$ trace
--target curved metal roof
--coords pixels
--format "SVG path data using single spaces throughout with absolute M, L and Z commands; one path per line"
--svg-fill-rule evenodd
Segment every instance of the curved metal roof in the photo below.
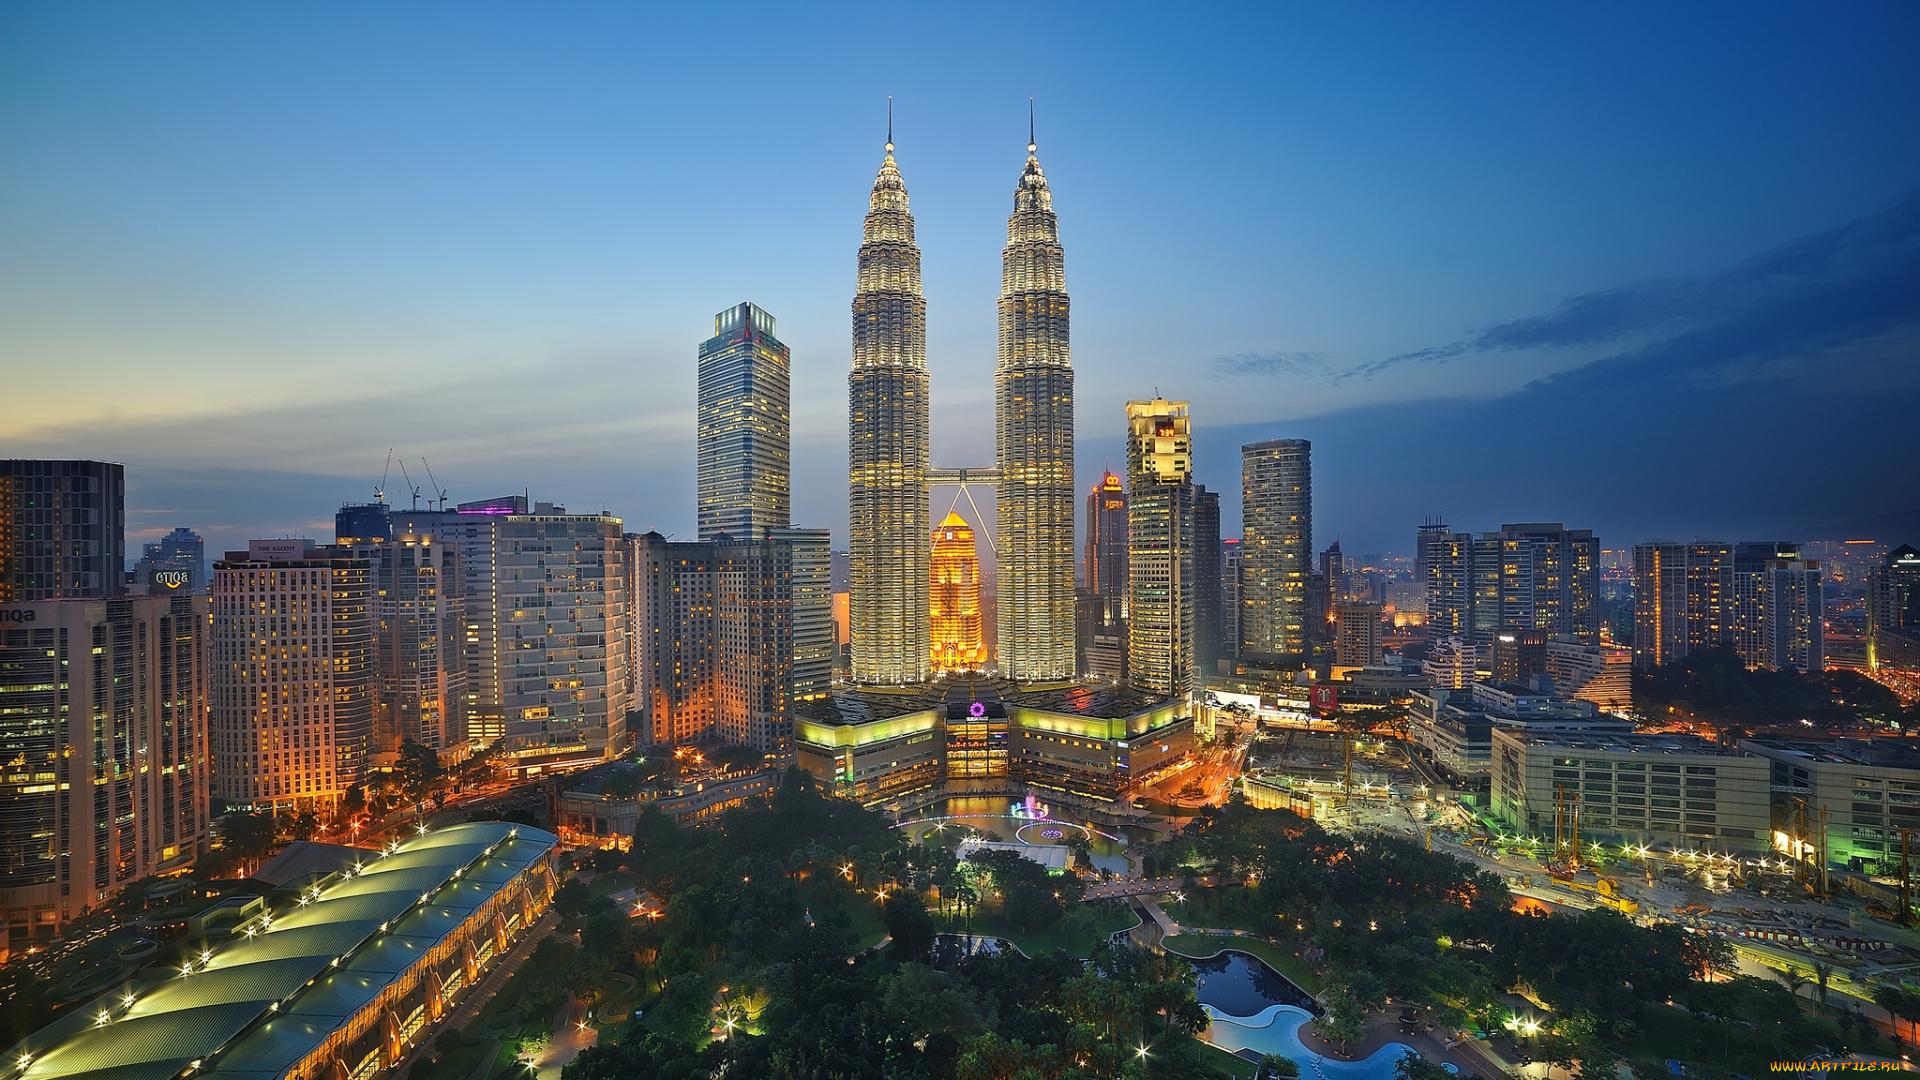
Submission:
M 301 896 L 298 902 L 178 967 L 144 969 L 129 982 L 17 1044 L 0 1064 L 0 1080 L 57 1080 L 91 1073 L 87 1080 L 170 1080 L 198 1070 L 229 1080 L 271 1080 L 301 1059 L 439 941 L 456 930 L 482 903 L 558 843 L 551 833 L 499 821 L 450 826 L 411 837 L 384 853 L 370 850 L 358 868 Z

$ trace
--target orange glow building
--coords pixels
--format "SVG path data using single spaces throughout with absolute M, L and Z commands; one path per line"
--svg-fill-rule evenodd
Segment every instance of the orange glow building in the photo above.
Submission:
M 984 667 L 986 661 L 981 610 L 980 569 L 974 527 L 952 511 L 932 533 L 930 613 L 931 662 L 935 672 L 974 670 Z

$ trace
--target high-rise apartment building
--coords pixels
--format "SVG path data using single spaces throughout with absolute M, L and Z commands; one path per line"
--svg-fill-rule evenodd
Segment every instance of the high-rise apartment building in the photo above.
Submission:
M 1309 581 L 1312 571 L 1312 496 L 1309 440 L 1273 439 L 1242 446 L 1243 502 L 1241 605 L 1242 652 L 1268 662 L 1286 660 L 1303 661 L 1310 655 Z
M 464 582 L 454 540 L 434 534 L 437 515 L 417 519 L 407 511 L 390 511 L 382 522 L 365 506 L 344 508 L 336 517 L 336 544 L 344 553 L 369 562 L 374 612 L 373 745 L 375 754 L 395 754 L 405 742 L 417 743 L 451 759 L 464 758 L 469 750 Z
M 890 131 L 886 154 L 873 187 L 858 256 L 858 286 L 852 305 L 853 358 L 849 382 L 850 554 L 850 628 L 853 680 L 862 684 L 902 684 L 923 682 L 929 674 L 930 647 L 927 626 L 931 534 L 927 482 L 929 463 L 929 379 L 926 350 L 926 309 L 908 194 L 895 161 Z
M 985 667 L 987 660 L 981 614 L 980 567 L 974 528 L 956 512 L 950 512 L 935 530 L 932 540 L 930 609 L 931 663 L 935 672 L 975 671 Z
M 1694 650 L 1724 647 L 1730 641 L 1733 585 L 1733 552 L 1730 544 L 1709 541 L 1692 543 L 1652 542 L 1634 546 L 1635 623 L 1633 644 L 1636 668 L 1647 670 L 1678 661 Z
M 175 593 L 125 598 L 0 603 L 0 751 L 6 765 L 0 788 L 0 912 L 15 954 L 61 933 L 69 921 L 101 905 L 132 881 L 185 869 L 206 846 L 209 814 L 205 658 L 207 603 L 205 595 Z
M 1547 648 L 1550 636 L 1544 631 L 1536 629 L 1503 629 L 1494 635 L 1491 652 L 1492 678 L 1493 682 L 1527 686 L 1535 676 L 1550 674 Z M 1556 691 L 1562 690 L 1556 685 Z
M 1588 530 L 1568 530 L 1559 523 L 1504 524 L 1498 533 L 1445 532 L 1423 526 L 1419 536 L 1426 574 L 1427 620 L 1430 635 L 1468 636 L 1482 646 L 1490 645 L 1495 634 L 1503 630 L 1540 630 L 1550 637 L 1563 636 L 1588 644 L 1598 643 L 1601 615 L 1598 542 Z
M 1340 667 L 1365 666 L 1379 663 L 1382 657 L 1382 626 L 1383 608 L 1377 604 L 1360 601 L 1342 601 L 1333 604 L 1335 661 Z
M 1326 580 L 1331 602 L 1337 602 L 1348 598 L 1346 560 L 1337 539 L 1320 554 L 1320 574 Z
M 774 760 L 785 760 L 792 752 L 792 708 L 794 684 L 794 544 L 781 538 L 739 542 L 725 535 L 712 542 L 675 543 L 654 532 L 630 538 L 633 569 L 638 700 L 647 727 L 637 735 L 648 745 L 667 746 L 712 739 L 761 750 Z
M 1239 537 L 1221 539 L 1220 570 L 1222 613 L 1222 655 L 1238 658 L 1241 652 L 1242 630 L 1242 601 L 1243 543 Z
M 314 548 L 307 540 L 253 540 L 246 552 L 230 552 L 213 570 L 210 738 L 216 796 L 229 803 L 257 808 L 333 810 L 349 789 L 362 781 L 373 744 L 376 609 L 370 562 L 336 548 Z
M 832 604 L 832 561 L 830 529 L 791 527 L 768 530 L 766 538 L 787 541 L 792 547 L 793 698 L 799 702 L 828 696 L 832 688 L 835 643 Z
M 1775 541 L 1730 543 L 1700 540 L 1692 543 L 1656 542 L 1637 545 L 1634 550 L 1635 621 L 1634 664 L 1643 671 L 1676 661 L 1698 649 L 1733 650 L 1748 667 L 1818 671 L 1824 667 L 1822 572 L 1819 561 L 1799 559 L 1798 545 Z
M 1129 587 L 1127 631 L 1127 665 L 1129 681 L 1136 689 L 1159 696 L 1183 697 L 1193 685 L 1193 550 L 1194 488 L 1189 403 L 1158 399 L 1127 402 L 1128 433 Z
M 133 592 L 205 592 L 208 584 L 204 539 L 187 528 L 176 528 L 160 540 L 144 544 L 142 557 L 135 565 L 131 583 Z
M 1091 593 L 1115 602 L 1123 602 L 1127 588 L 1127 501 L 1123 479 L 1108 470 L 1089 493 L 1086 500 L 1087 534 L 1085 565 L 1085 588 Z
M 1430 545 L 1446 542 L 1452 536 L 1448 526 L 1437 517 L 1429 517 L 1417 528 L 1415 544 L 1415 570 L 1414 583 L 1425 597 L 1430 586 L 1429 570 Z M 1431 597 L 1427 597 L 1429 605 L 1422 609 L 1431 614 Z M 1432 625 L 1430 618 L 1428 624 Z
M 496 544 L 498 523 L 504 516 L 528 513 L 529 503 L 522 494 L 460 503 L 454 511 L 409 512 L 409 520 L 418 528 L 453 547 L 461 580 L 463 623 L 460 645 L 465 687 L 464 730 L 470 746 L 476 750 L 496 743 L 505 733 L 505 719 L 499 669 Z
M 1623 714 L 1631 707 L 1632 658 L 1629 650 L 1611 646 L 1589 645 L 1556 639 L 1545 644 L 1547 671 L 1552 676 L 1555 693 L 1564 698 L 1589 701 L 1608 713 Z
M 494 531 L 496 659 L 507 740 L 516 751 L 588 749 L 611 757 L 626 746 L 627 678 L 627 593 L 626 550 L 621 519 L 605 514 L 570 514 L 553 507 L 552 512 L 500 516 Z
M 86 460 L 0 459 L 0 603 L 22 603 L 60 599 L 85 599 L 122 595 L 125 591 L 124 467 L 120 464 Z
M 699 347 L 697 414 L 697 507 L 699 539 L 706 541 L 723 531 L 738 539 L 761 539 L 767 529 L 787 527 L 791 522 L 790 463 L 790 351 L 775 335 L 775 318 L 752 303 L 741 303 L 714 316 L 714 335 Z
M 1871 568 L 1868 577 L 1869 639 L 1869 665 L 1875 669 L 1903 662 L 1898 660 L 1920 651 L 1920 600 L 1920 551 L 1909 545 L 1902 545 L 1890 551 L 1880 564 Z
M 1220 498 L 1218 492 L 1208 490 L 1202 485 L 1195 485 L 1192 571 L 1194 623 L 1194 650 L 1196 670 L 1204 677 L 1214 675 L 1217 660 L 1229 654 L 1224 644 L 1223 611 L 1223 594 L 1221 586 Z
M 997 657 L 1000 673 L 1016 680 L 1056 680 L 1074 676 L 1074 383 L 1070 352 L 1070 306 L 1064 279 L 1064 256 L 1049 187 L 1037 159 L 1037 145 L 1029 138 L 1028 157 L 1016 190 L 1003 259 L 996 376 L 996 451 L 1001 476 L 996 503 L 995 597 Z

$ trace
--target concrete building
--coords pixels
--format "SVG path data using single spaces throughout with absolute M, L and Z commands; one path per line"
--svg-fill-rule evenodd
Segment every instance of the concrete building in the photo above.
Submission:
M 1220 495 L 1196 483 L 1194 502 L 1193 567 L 1194 653 L 1197 685 L 1216 673 L 1217 662 L 1230 654 L 1225 644 L 1223 611 L 1224 601 L 1221 579 Z
M 646 727 L 635 735 L 647 746 L 673 746 L 711 739 L 759 750 L 775 761 L 787 761 L 792 751 L 794 655 L 792 543 L 781 539 L 736 542 L 723 534 L 711 543 L 675 543 L 652 531 L 630 540 L 636 616 L 637 703 Z
M 415 527 L 453 546 L 462 583 L 464 626 L 461 654 L 465 672 L 465 726 L 470 745 L 476 749 L 492 745 L 505 735 L 506 722 L 499 656 L 500 629 L 497 546 L 499 524 L 506 516 L 523 515 L 536 508 L 521 494 L 459 503 L 454 511 L 407 512 Z M 554 512 L 551 504 L 537 504 L 548 513 Z
M 231 552 L 215 566 L 212 596 L 211 701 L 209 728 L 216 797 L 238 807 L 327 811 L 336 810 L 348 789 L 363 781 L 373 746 L 376 602 L 371 563 L 337 548 L 316 548 L 307 540 L 253 540 L 246 552 Z
M 1534 677 L 1548 673 L 1547 646 L 1549 635 L 1543 630 L 1501 630 L 1494 634 L 1491 652 L 1491 679 L 1496 682 L 1525 684 Z
M 1590 644 L 1598 642 L 1601 611 L 1599 588 L 1600 548 L 1591 531 L 1570 529 L 1556 523 L 1505 523 L 1497 533 L 1442 532 L 1439 525 L 1424 526 L 1420 533 L 1427 583 L 1426 621 L 1430 634 L 1461 636 L 1487 646 L 1500 630 L 1536 630 Z
M 0 752 L 7 765 L 0 782 L 0 909 L 14 953 L 61 933 L 68 922 L 110 900 L 126 885 L 144 877 L 186 869 L 206 847 L 209 816 L 206 657 L 207 600 L 204 595 L 181 593 L 140 597 L 0 603 Z
M 158 541 L 144 544 L 142 557 L 135 565 L 129 584 L 130 590 L 139 593 L 165 591 L 205 592 L 209 585 L 204 539 L 187 528 L 176 528 Z
M 125 590 L 124 468 L 121 464 L 86 460 L 0 459 L 0 603 L 24 603 L 58 599 L 87 599 L 122 595 Z
M 1408 732 L 1409 741 L 1423 750 L 1432 762 L 1483 794 L 1491 768 L 1492 732 L 1496 727 L 1520 734 L 1628 734 L 1634 729 L 1630 722 L 1601 712 L 1590 702 L 1566 699 L 1540 688 L 1478 681 L 1460 689 L 1440 687 L 1412 691 Z
M 714 315 L 714 335 L 699 346 L 696 421 L 697 522 L 699 539 L 706 541 L 723 532 L 738 538 L 758 538 L 770 529 L 791 525 L 790 458 L 790 350 L 775 336 L 775 317 L 745 301 Z
M 115 981 L 110 990 L 18 1043 L 0 1066 L 0 1080 L 74 1080 L 108 1074 L 124 1078 L 206 1077 L 215 1080 L 334 1080 L 375 1077 L 406 1060 L 539 920 L 553 897 L 555 835 L 501 822 L 475 822 L 406 837 L 384 852 L 333 849 L 357 858 L 301 888 L 297 902 L 281 892 L 270 907 L 248 908 L 242 922 L 180 967 L 149 967 Z
M 1193 719 L 1186 701 L 1165 701 L 1125 688 L 1095 689 L 1081 686 L 1025 691 L 1006 679 L 977 677 L 936 681 L 912 692 L 870 691 L 847 693 L 800 707 L 797 723 L 798 762 L 838 792 L 871 805 L 943 786 L 948 793 L 1005 794 L 1033 787 L 1069 792 L 1104 804 L 1122 799 L 1144 781 L 1185 759 L 1193 740 Z
M 1312 570 L 1312 500 L 1310 442 L 1299 439 L 1274 439 L 1242 446 L 1243 501 L 1241 596 L 1241 652 L 1270 663 L 1281 658 L 1307 659 L 1311 651 L 1308 586 Z
M 494 530 L 495 660 L 508 748 L 519 754 L 573 753 L 604 758 L 619 753 L 628 742 L 626 547 L 620 518 L 605 514 L 568 514 L 556 507 L 549 512 L 498 517 Z
M 831 529 L 791 527 L 768 530 L 766 538 L 789 543 L 792 553 L 793 694 L 795 700 L 811 700 L 827 696 L 832 690 L 835 649 L 832 579 Z
M 1382 656 L 1382 624 L 1383 610 L 1379 604 L 1354 601 L 1343 601 L 1333 605 L 1335 628 L 1335 663 L 1342 667 L 1362 667 L 1379 663 Z
M 1243 639 L 1242 616 L 1242 590 L 1243 544 L 1240 538 L 1222 538 L 1220 559 L 1222 607 L 1223 657 L 1239 658 Z
M 1632 658 L 1630 650 L 1612 646 L 1586 645 L 1554 638 L 1545 644 L 1547 673 L 1551 676 L 1556 692 L 1569 698 L 1590 702 L 1603 711 L 1623 715 L 1632 707 Z
M 1901 545 L 1890 552 L 1880 564 L 1871 568 L 1868 575 L 1869 667 L 1876 669 L 1885 666 L 1908 669 L 1919 667 L 1914 658 L 1920 657 L 1920 551 L 1909 545 Z
M 1167 697 L 1184 696 L 1192 686 L 1194 597 L 1193 560 L 1195 490 L 1191 478 L 1193 462 L 1188 403 L 1158 399 L 1127 402 L 1128 433 L 1126 446 L 1129 489 L 1129 586 L 1127 608 L 1127 668 L 1130 685 L 1146 693 Z
M 1086 500 L 1087 537 L 1084 573 L 1085 588 L 1092 593 L 1123 606 L 1128 586 L 1128 518 L 1126 490 L 1122 478 L 1108 470 L 1089 493 Z
M 372 507 L 349 507 L 336 516 L 336 547 L 353 558 L 366 559 L 370 569 L 374 616 L 373 753 L 394 755 L 407 740 L 431 749 L 451 763 L 468 755 L 464 583 L 454 542 L 433 535 L 429 521 L 416 521 L 404 511 L 389 511 L 383 521 L 371 514 Z
M 1901 833 L 1908 833 L 1909 856 L 1920 859 L 1920 803 L 1920 752 L 1910 739 L 1840 739 L 1821 742 L 1762 738 L 1742 739 L 1740 748 L 1769 762 L 1773 805 L 1773 848 L 1806 861 L 1818 862 L 1822 820 L 1825 824 L 1825 858 L 1829 864 L 1869 873 L 1898 874 Z
M 1824 667 L 1822 575 L 1819 562 L 1799 559 L 1798 545 L 1776 541 L 1731 544 L 1717 541 L 1679 543 L 1660 541 L 1634 547 L 1634 663 L 1641 671 L 1676 662 L 1697 649 L 1730 649 L 1750 668 L 1794 669 L 1816 673 Z
M 1491 732 L 1493 815 L 1513 829 L 1531 836 L 1692 851 L 1756 854 L 1770 850 L 1770 761 L 1744 750 L 1728 749 L 1696 736 L 1665 734 L 1520 734 L 1497 727 Z
M 1459 689 L 1467 687 L 1482 678 L 1491 678 L 1490 657 L 1469 640 L 1458 636 L 1450 636 L 1431 640 L 1428 653 L 1422 665 L 1432 685 L 1439 689 Z

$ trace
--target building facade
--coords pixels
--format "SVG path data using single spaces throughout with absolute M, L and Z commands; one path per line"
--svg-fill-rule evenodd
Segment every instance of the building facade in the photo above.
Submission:
M 831 529 L 791 527 L 769 530 L 765 536 L 791 544 L 792 573 L 793 699 L 808 700 L 824 697 L 832 691 L 835 645 L 832 603 Z
M 1652 542 L 1634 547 L 1634 663 L 1642 671 L 1675 662 L 1700 649 L 1726 649 L 1738 654 L 1747 667 L 1819 672 L 1824 666 L 1824 617 L 1822 571 L 1819 561 L 1800 559 L 1797 544 L 1775 541 L 1731 543 L 1698 540 L 1692 543 Z
M 1001 476 L 996 502 L 995 617 L 998 669 L 1017 680 L 1057 680 L 1074 676 L 1074 382 L 1070 351 L 1070 305 L 1064 281 L 1064 256 L 1049 187 L 1037 159 L 1037 146 L 1030 140 L 1027 160 L 1016 190 L 1003 257 L 1003 281 L 998 307 L 998 361 L 996 371 L 996 457 Z
M 124 468 L 121 464 L 86 460 L 0 459 L 0 603 L 22 603 L 59 599 L 87 599 L 120 595 L 125 592 Z
M 1359 601 L 1343 601 L 1333 605 L 1335 628 L 1335 663 L 1342 667 L 1376 665 L 1382 658 L 1382 628 L 1383 608 L 1377 604 Z
M 787 527 L 791 522 L 790 461 L 790 350 L 775 336 L 775 318 L 752 303 L 741 303 L 714 316 L 714 335 L 699 346 L 696 455 L 698 536 L 704 541 L 723 531 L 742 540 L 762 537 L 767 529 Z
M 305 540 L 252 541 L 247 552 L 232 552 L 215 565 L 212 595 L 210 740 L 216 796 L 229 804 L 259 809 L 336 810 L 348 789 L 362 782 L 374 744 L 373 734 L 377 608 L 370 561 L 330 548 L 315 549 Z
M 1184 696 L 1192 686 L 1194 605 L 1193 600 L 1194 487 L 1192 480 L 1193 457 L 1188 402 L 1157 399 L 1127 402 L 1128 436 L 1129 588 L 1127 630 L 1127 671 L 1130 685 L 1143 692 L 1168 697 Z
M 353 517 L 336 517 L 336 546 L 351 557 L 367 560 L 371 577 L 374 619 L 373 752 L 394 755 L 406 741 L 416 743 L 454 761 L 468 754 L 464 582 L 454 542 L 434 536 L 429 521 L 415 521 L 406 511 L 392 511 L 383 527 L 373 529 L 364 508 L 353 508 Z
M 1901 545 L 1890 552 L 1880 564 L 1871 568 L 1868 575 L 1869 666 L 1875 669 L 1882 667 L 1920 667 L 1907 659 L 1920 653 L 1920 551 L 1908 545 Z
M 203 537 L 185 528 L 176 528 L 160 540 L 144 544 L 142 558 L 135 566 L 131 582 L 133 591 L 183 591 L 201 593 L 208 589 L 208 571 Z M 153 588 L 157 579 L 161 588 Z M 169 576 L 156 579 L 155 574 Z
M 1090 491 L 1086 501 L 1087 537 L 1085 563 L 1085 588 L 1091 593 L 1116 602 L 1124 602 L 1127 586 L 1127 556 L 1128 524 L 1126 491 L 1123 479 L 1108 470 Z
M 1630 711 L 1632 700 L 1632 656 L 1630 650 L 1613 646 L 1587 645 L 1556 639 L 1547 642 L 1545 647 L 1547 671 L 1552 677 L 1556 692 L 1569 698 L 1591 702 L 1603 711 L 1623 715 Z
M 620 518 L 604 514 L 570 515 L 556 507 L 553 513 L 499 516 L 494 530 L 496 656 L 506 739 L 516 752 L 587 750 L 609 757 L 620 752 L 627 743 L 628 676 L 626 547 Z
M 736 541 L 724 536 L 711 543 L 674 543 L 653 532 L 631 539 L 634 581 L 638 703 L 646 729 L 635 734 L 647 745 L 670 746 L 711 739 L 759 750 L 776 762 L 791 758 L 794 691 L 794 546 L 789 540 Z
M 853 358 L 849 382 L 849 516 L 851 673 L 860 684 L 906 684 L 924 681 L 929 673 L 930 644 L 927 627 L 931 525 L 928 498 L 930 388 L 926 349 L 926 309 L 908 194 L 895 161 L 890 133 L 886 154 L 874 184 L 858 257 L 858 286 L 852 305 Z
M 1769 850 L 1770 766 L 1767 759 L 1693 736 L 1664 734 L 1520 734 L 1496 727 L 1492 732 L 1492 813 L 1517 831 L 1538 837 L 1712 852 L 1757 853 Z
M 1767 760 L 1772 773 L 1774 847 L 1783 853 L 1816 863 L 1823 853 L 1827 863 L 1869 873 L 1898 875 L 1902 833 L 1908 834 L 1909 858 L 1920 850 L 1920 772 L 1920 756 L 1901 739 L 1847 739 L 1822 742 L 1748 738 L 1741 741 L 1741 749 Z
M 1311 654 L 1308 586 L 1312 570 L 1312 502 L 1310 441 L 1298 439 L 1274 439 L 1242 446 L 1243 502 L 1241 599 L 1242 655 L 1253 654 L 1271 663 L 1286 658 L 1303 661 Z
M 0 830 L 0 909 L 14 952 L 59 934 L 68 922 L 106 902 L 133 880 L 186 868 L 206 847 L 209 817 L 205 595 L 181 594 L 0 604 Z
M 931 665 L 936 673 L 980 670 L 986 666 L 987 659 L 981 613 L 980 566 L 974 529 L 956 512 L 950 512 L 934 532 L 931 555 L 930 634 L 932 641 Z
M 1225 645 L 1223 606 L 1219 493 L 1195 484 L 1192 568 L 1196 685 L 1216 672 L 1216 661 L 1231 654 Z

